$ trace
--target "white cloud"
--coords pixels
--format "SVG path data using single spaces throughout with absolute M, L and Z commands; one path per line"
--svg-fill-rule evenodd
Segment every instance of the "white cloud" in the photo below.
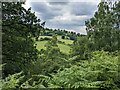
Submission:
M 102 0 L 31 0 L 30 1 L 31 2 L 69 2 L 67 1 L 72 2 L 91 2 L 98 3 Z M 25 1 L 29 1 L 30 0 L 28 0 Z
M 81 26 L 78 32 L 81 32 L 81 34 L 87 34 L 86 30 L 86 26 Z
M 26 0 L 25 4 L 21 5 L 26 9 L 27 9 L 31 7 L 30 4 L 31 0 Z
M 97 8 L 97 4 L 101 1 L 99 0 L 27 0 L 24 6 L 27 10 L 30 7 L 32 7 L 32 11 L 37 15 L 37 17 L 44 21 L 45 19 L 46 23 L 46 27 L 53 28 L 67 29 L 67 30 L 79 32 L 83 34 L 86 34 L 85 25 L 86 24 L 84 24 L 86 20 L 90 19 L 93 15 L 94 12 Z M 63 3 L 60 3 L 61 2 Z

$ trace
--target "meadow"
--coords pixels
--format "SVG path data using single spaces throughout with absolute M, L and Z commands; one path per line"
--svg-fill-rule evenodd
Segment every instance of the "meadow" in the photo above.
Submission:
M 57 44 L 60 49 L 60 51 L 66 54 L 69 54 L 70 52 L 70 46 L 67 44 L 71 44 L 70 45 L 74 42 L 72 40 L 62 39 L 61 40 L 61 36 L 57 36 L 57 39 L 60 41 L 64 42 L 66 44 L 57 43 L 59 44 Z M 37 50 L 46 49 L 45 46 L 45 44 L 49 41 L 46 40 L 44 41 L 36 41 L 36 46 L 37 44 L 36 48 L 39 49 Z M 53 37 L 49 36 L 40 36 L 39 39 L 42 38 L 46 38 L 44 37 L 51 38 Z

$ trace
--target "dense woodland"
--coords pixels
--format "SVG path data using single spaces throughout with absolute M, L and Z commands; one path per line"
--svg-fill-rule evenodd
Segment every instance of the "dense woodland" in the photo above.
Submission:
M 68 89 L 75 90 L 73 89 L 84 90 L 120 90 L 120 66 L 119 68 L 120 60 L 119 62 L 120 54 L 120 23 L 120 1 L 113 2 L 108 1 L 104 2 L 100 2 L 98 6 L 98 10 L 95 12 L 93 17 L 89 20 L 85 22 L 86 27 L 87 35 L 81 35 L 80 33 L 70 32 L 65 30 L 44 28 L 45 22 L 43 22 L 35 16 L 35 13 L 31 12 L 31 7 L 27 10 L 23 7 L 21 2 L 12 2 L 10 3 L 6 2 L 2 3 L 2 63 L 0 67 L 2 71 L 2 76 L 0 86 L 1 90 L 31 90 L 35 89 L 36 90 L 40 90 L 44 88 L 47 89 L 57 89 L 64 90 Z M 73 44 L 69 44 L 70 50 L 69 54 L 63 53 L 58 46 L 59 40 L 56 36 L 61 36 L 62 40 L 73 40 Z M 47 40 L 47 43 L 45 45 L 45 49 L 38 50 L 36 42 L 43 40 Z M 51 38 L 40 38 L 40 36 L 51 36 Z

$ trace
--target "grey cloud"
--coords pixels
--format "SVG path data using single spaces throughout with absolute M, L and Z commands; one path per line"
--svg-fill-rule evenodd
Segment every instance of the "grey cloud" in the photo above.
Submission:
M 78 2 L 80 3 L 76 2 L 72 2 L 74 3 L 71 3 L 71 14 L 75 14 L 76 16 L 85 15 L 92 15 L 96 9 L 97 7 L 97 5 L 96 5 L 91 2 Z
M 54 18 L 56 16 L 60 15 L 61 14 L 60 10 L 62 10 L 60 8 L 56 8 L 48 6 L 46 3 L 42 2 L 32 2 L 31 4 L 33 11 L 37 12 L 37 14 L 38 12 L 40 16 L 37 17 L 41 17 L 39 18 L 46 20 Z
M 58 0 L 57 2 L 53 2 L 57 0 L 46 0 L 48 1 L 47 3 L 43 2 L 32 2 L 30 3 L 33 11 L 37 12 L 37 17 L 44 21 L 46 21 L 46 27 L 53 28 L 67 29 L 69 30 L 73 29 L 71 30 L 76 30 L 76 32 L 80 32 L 82 33 L 84 32 L 83 28 L 82 30 L 79 29 L 85 25 L 85 21 L 89 19 L 93 16 L 93 12 L 97 9 L 97 5 L 96 5 L 91 2 L 87 3 L 89 2 L 70 2 L 67 0 L 66 1 L 65 3 L 65 0 Z M 55 17 L 60 16 L 64 16 L 63 14 L 67 12 L 71 13 L 69 14 L 76 16 L 74 17 L 81 16 L 85 15 L 88 17 L 84 17 L 79 19 L 75 19 L 73 18 L 71 21 L 67 20 L 55 20 Z
M 57 2 L 60 3 L 58 2 L 68 3 L 70 1 L 68 0 L 47 0 L 47 2 Z
M 77 19 L 78 20 L 73 19 L 70 21 L 65 20 L 67 21 L 63 21 L 55 22 L 55 24 L 62 25 L 63 27 L 67 26 L 73 28 L 71 27 L 75 27 L 84 26 L 85 25 L 85 21 L 89 19 L 91 17 L 83 17 L 85 18 Z
M 50 5 L 56 5 L 54 6 L 58 5 L 62 5 L 60 6 L 65 5 L 66 5 L 70 2 L 49 2 Z
M 41 16 L 42 14 L 41 18 L 44 20 L 47 20 L 52 19 L 56 16 L 59 15 L 59 11 L 58 13 L 56 12 L 52 13 L 48 11 L 49 12 L 42 13 Z
M 33 11 L 38 12 L 47 12 L 49 8 L 44 2 L 31 2 L 30 4 L 32 8 Z
M 52 27 L 53 26 L 59 28 L 71 29 L 75 29 L 77 27 L 84 26 L 84 22 L 86 19 L 85 20 L 81 19 L 83 20 L 78 20 L 74 21 L 76 20 L 70 21 L 51 21 L 53 20 L 46 22 L 46 24 L 47 26 Z

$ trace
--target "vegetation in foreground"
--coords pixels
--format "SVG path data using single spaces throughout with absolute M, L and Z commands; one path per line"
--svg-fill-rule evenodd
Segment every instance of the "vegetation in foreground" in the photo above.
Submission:
M 2 41 L 3 50 L 2 55 L 3 61 L 1 66 L 2 70 L 2 77 L 0 85 L 2 90 L 8 90 L 31 89 L 49 88 L 62 89 L 72 88 L 70 89 L 87 90 L 85 89 L 92 90 L 92 89 L 99 90 L 120 90 L 120 75 L 119 70 L 120 46 L 119 44 L 120 40 L 120 1 L 116 1 L 113 6 L 108 2 L 100 2 L 98 6 L 98 11 L 94 13 L 94 17 L 89 20 L 85 22 L 86 26 L 87 34 L 86 36 L 81 35 L 77 35 L 73 43 L 70 47 L 71 47 L 70 53 L 69 55 L 62 52 L 60 50 L 58 42 L 59 40 L 55 34 L 51 36 L 53 37 L 44 45 L 46 49 L 38 50 L 36 48 L 34 37 L 38 41 L 40 35 L 47 34 L 44 31 L 44 22 L 40 22 L 40 18 L 38 20 L 34 13 L 32 13 L 30 8 L 27 10 L 22 7 L 23 3 L 19 2 L 12 2 L 10 3 L 6 2 L 2 3 L 2 31 L 3 29 L 2 36 L 3 36 Z

